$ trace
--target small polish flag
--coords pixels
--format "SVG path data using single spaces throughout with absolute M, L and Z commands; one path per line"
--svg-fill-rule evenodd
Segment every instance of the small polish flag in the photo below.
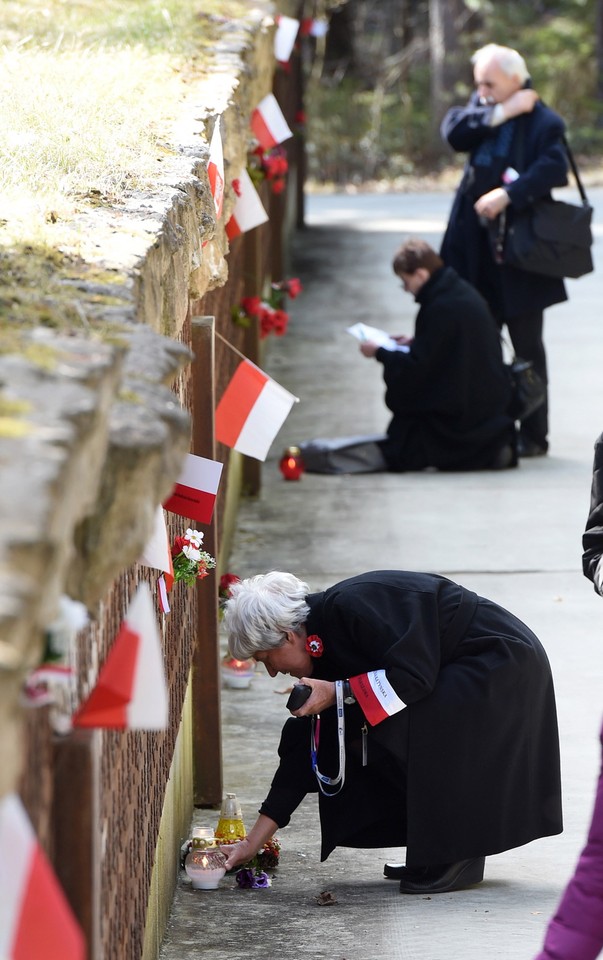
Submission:
M 140 583 L 119 632 L 91 693 L 73 717 L 74 727 L 94 727 L 140 730 L 164 730 L 168 724 L 168 694 L 161 645 L 150 589 L 146 583 Z
M 168 591 L 172 589 L 174 580 L 172 559 L 170 546 L 163 508 L 160 504 L 156 509 L 153 532 L 139 560 L 139 564 L 162 571 L 165 575 L 165 584 Z
M 170 612 L 170 608 L 167 588 L 164 576 L 162 575 L 157 582 L 158 595 L 160 607 L 163 613 L 166 614 Z
M 286 16 L 280 15 L 278 19 L 277 29 L 274 38 L 274 52 L 276 60 L 281 63 L 287 63 L 290 58 L 298 32 L 300 24 L 298 20 Z
M 226 226 L 226 234 L 230 240 L 242 233 L 246 232 L 268 221 L 269 217 L 264 208 L 258 193 L 245 167 L 239 175 L 240 192 L 235 204 L 232 215 Z
M 17 794 L 9 792 L 0 802 L 0 956 L 5 960 L 85 960 L 86 948 L 84 937 L 67 901 L 57 878 L 38 841 L 23 805 Z
M 223 466 L 220 462 L 190 454 L 188 454 L 181 474 L 170 497 L 164 504 L 165 509 L 191 520 L 207 524 L 211 521 Z
M 215 418 L 216 439 L 228 446 L 246 455 L 262 461 L 266 458 L 269 448 L 297 398 L 287 391 L 248 360 L 243 360 L 237 368 L 217 407 Z
M 293 135 L 274 95 L 270 93 L 263 99 L 252 113 L 251 122 L 251 129 L 260 146 L 264 150 L 268 150 L 284 141 Z
M 213 197 L 215 206 L 217 219 L 221 217 L 224 195 L 224 173 L 223 150 L 220 131 L 219 118 L 215 122 L 210 145 L 208 165 L 207 169 L 211 192 Z
M 400 699 L 387 678 L 385 669 L 372 671 L 350 678 L 350 684 L 354 695 L 366 718 L 372 726 L 376 725 L 405 708 L 406 704 Z

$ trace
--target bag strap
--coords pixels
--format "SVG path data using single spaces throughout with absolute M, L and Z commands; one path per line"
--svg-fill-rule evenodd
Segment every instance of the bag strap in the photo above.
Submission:
M 565 148 L 570 167 L 575 178 L 582 202 L 583 206 L 590 206 L 577 166 L 574 156 L 565 134 L 562 134 L 561 141 Z M 520 167 L 523 167 L 524 155 L 525 129 L 524 124 L 519 123 L 517 133 L 517 144 Z M 542 100 L 543 106 L 546 106 Z
M 573 154 L 565 135 L 562 136 L 562 141 L 565 147 L 570 165 L 575 178 L 580 195 L 584 206 L 590 206 L 589 202 L 581 179 L 578 170 Z

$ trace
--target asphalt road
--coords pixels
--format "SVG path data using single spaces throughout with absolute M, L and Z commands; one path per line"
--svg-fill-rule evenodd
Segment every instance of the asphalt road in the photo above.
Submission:
M 528 960 L 537 952 L 548 919 L 571 872 L 586 834 L 598 765 L 598 733 L 603 712 L 603 602 L 581 574 L 581 537 L 588 509 L 594 439 L 603 429 L 601 374 L 603 368 L 602 273 L 568 283 L 569 301 L 547 311 L 545 329 L 550 371 L 551 447 L 548 458 L 522 461 L 518 470 L 453 474 L 432 473 L 343 477 L 306 475 L 297 484 L 283 481 L 276 466 L 284 446 L 317 436 L 339 436 L 383 431 L 388 421 L 378 364 L 363 357 L 345 328 L 359 319 L 396 333 L 411 333 L 416 306 L 391 271 L 392 254 L 405 237 L 419 234 L 437 247 L 451 203 L 450 193 L 310 197 L 307 206 L 307 227 L 295 240 L 290 275 L 300 275 L 305 291 L 293 304 L 289 333 L 269 344 L 264 368 L 299 399 L 265 461 L 261 496 L 242 502 L 229 570 L 243 577 L 273 569 L 291 570 L 317 589 L 364 570 L 393 567 L 442 573 L 511 609 L 539 635 L 550 657 L 556 684 L 562 749 L 565 832 L 487 860 L 485 881 L 474 889 L 429 898 L 400 896 L 396 884 L 382 879 L 383 860 L 401 858 L 402 851 L 335 851 L 326 863 L 319 863 L 319 834 L 313 798 L 306 799 L 282 834 L 281 864 L 269 891 L 240 891 L 228 877 L 214 894 L 193 891 L 181 880 L 161 960 L 248 958 L 323 958 L 331 960 L 482 960 L 485 955 L 502 960 Z M 238 794 L 249 827 L 272 777 L 288 682 L 282 676 L 272 682 L 260 668 L 248 691 L 223 691 L 225 789 Z M 215 826 L 214 811 L 196 811 L 195 823 Z M 326 889 L 338 903 L 319 908 L 315 897 Z M 600 260 L 602 224 L 595 224 L 595 260 Z M 592 202 L 601 210 L 602 190 L 590 190 Z

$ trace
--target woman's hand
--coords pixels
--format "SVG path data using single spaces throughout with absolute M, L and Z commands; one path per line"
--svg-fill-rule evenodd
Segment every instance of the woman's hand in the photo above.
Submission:
M 235 869 L 252 859 L 258 851 L 251 848 L 248 837 L 232 845 L 224 846 L 220 845 L 220 850 L 226 857 L 226 862 L 225 866 L 227 871 Z
M 294 716 L 300 717 L 319 713 L 328 707 L 334 705 L 336 701 L 335 684 L 333 681 L 326 681 L 318 679 L 303 677 L 299 682 L 312 688 L 312 694 L 299 709 L 293 712 Z
M 359 344 L 360 351 L 364 356 L 370 358 L 374 357 L 378 349 L 378 345 L 371 341 L 364 341 Z

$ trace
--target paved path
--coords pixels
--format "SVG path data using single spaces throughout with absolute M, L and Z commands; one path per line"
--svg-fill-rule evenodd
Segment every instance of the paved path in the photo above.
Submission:
M 295 302 L 289 334 L 271 344 L 266 366 L 273 376 L 300 398 L 275 443 L 265 466 L 262 495 L 242 504 L 230 570 L 243 577 L 271 569 L 291 570 L 318 589 L 366 569 L 394 567 L 442 573 L 509 607 L 537 632 L 549 653 L 555 677 L 561 732 L 566 829 L 562 834 L 487 860 L 485 881 L 474 889 L 430 898 L 400 897 L 396 884 L 382 880 L 382 861 L 398 852 L 337 850 L 324 865 L 319 862 L 315 800 L 307 799 L 282 834 L 282 865 L 269 891 L 238 891 L 227 878 L 216 893 L 193 892 L 184 882 L 179 886 L 162 960 L 247 958 L 269 960 L 371 960 L 530 959 L 539 947 L 545 925 L 580 850 L 588 822 L 598 761 L 597 738 L 603 707 L 603 605 L 581 573 L 581 537 L 588 508 L 593 442 L 603 427 L 601 372 L 603 368 L 602 273 L 569 284 L 570 301 L 547 311 L 546 331 L 551 383 L 551 450 L 548 458 L 522 462 L 518 470 L 494 473 L 375 475 L 360 477 L 304 476 L 300 483 L 285 483 L 276 465 L 283 446 L 309 438 L 383 431 L 387 422 L 379 365 L 362 357 L 345 327 L 360 319 L 396 332 L 410 332 L 416 308 L 391 271 L 392 254 L 405 236 L 419 235 L 438 245 L 450 203 L 449 194 L 310 197 L 306 230 L 296 238 L 291 274 L 301 276 L 305 293 Z M 223 691 L 225 790 L 237 792 L 250 826 L 271 778 L 284 708 L 286 681 L 258 672 L 249 691 Z M 329 889 L 338 903 L 319 908 L 314 897 Z M 198 824 L 215 825 L 214 812 L 196 811 Z M 590 191 L 596 205 L 602 192 Z

